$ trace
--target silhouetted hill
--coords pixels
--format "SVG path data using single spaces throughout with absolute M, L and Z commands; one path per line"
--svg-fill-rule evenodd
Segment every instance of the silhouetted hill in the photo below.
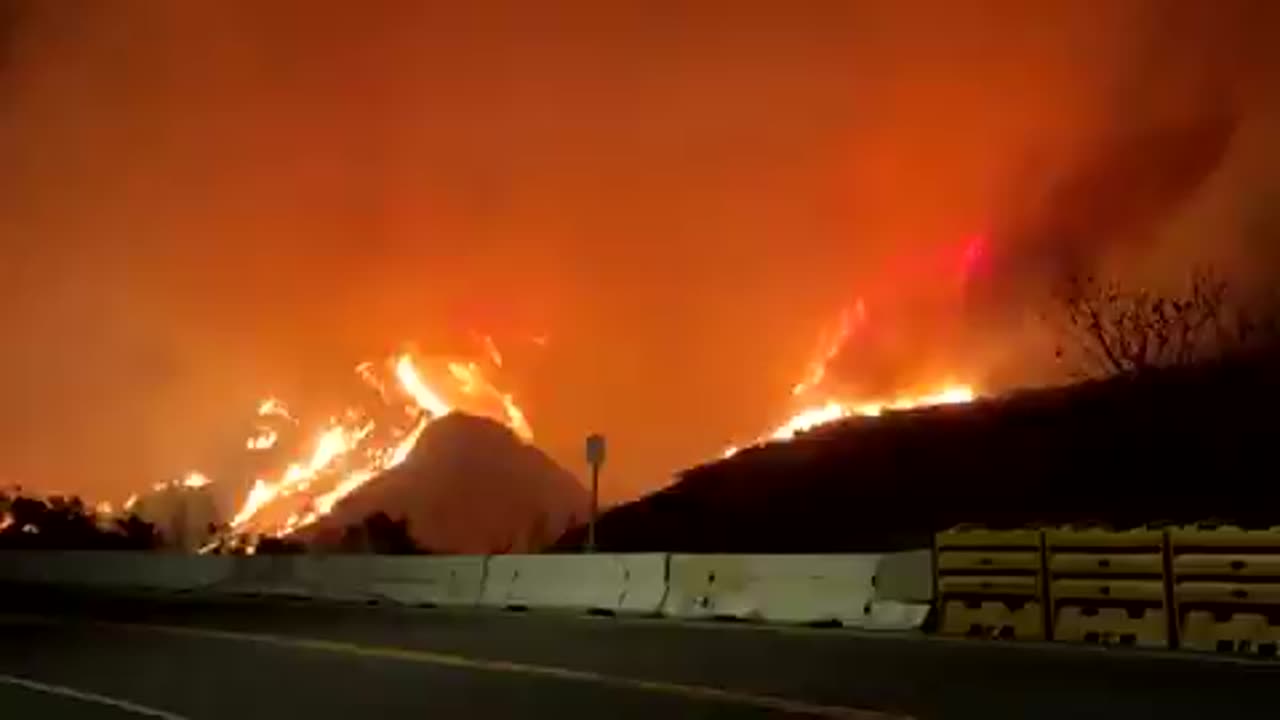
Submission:
M 837 422 L 790 441 L 746 450 L 727 460 L 687 470 L 673 486 L 604 514 L 597 529 L 601 549 L 620 551 L 760 552 L 871 551 L 929 544 L 932 532 L 960 523 L 1018 526 L 1030 523 L 1102 523 L 1125 526 L 1164 521 L 1187 522 L 1225 518 L 1248 525 L 1280 525 L 1280 483 L 1274 482 L 1273 457 L 1280 440 L 1275 417 L 1280 405 L 1280 376 L 1273 356 L 1018 393 L 965 406 L 951 406 Z M 580 547 L 584 528 L 574 528 L 556 544 L 565 549 Z
M 429 424 L 405 462 L 377 478 L 339 503 L 332 513 L 299 535 L 320 545 L 337 547 L 347 526 L 360 524 L 369 516 L 380 511 L 393 518 L 406 517 L 414 540 L 423 547 L 438 552 L 483 553 L 510 550 L 540 549 L 586 513 L 587 494 L 575 477 L 533 446 L 524 443 L 505 426 L 485 418 L 455 413 Z

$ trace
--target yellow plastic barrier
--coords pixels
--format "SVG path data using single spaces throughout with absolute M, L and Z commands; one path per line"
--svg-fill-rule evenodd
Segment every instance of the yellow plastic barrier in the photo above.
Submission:
M 1039 639 L 1045 637 L 1045 622 L 1043 598 L 1043 558 L 1040 532 L 1036 530 L 1011 530 L 957 529 L 936 534 L 935 543 L 937 576 L 936 580 L 941 614 L 939 629 L 942 634 L 995 639 Z
M 1114 607 L 1095 608 L 1070 605 L 1059 605 L 1055 625 L 1055 638 L 1062 641 L 1095 643 L 1105 645 L 1123 645 L 1145 647 L 1164 647 L 1167 641 L 1167 616 L 1162 608 L 1140 608 L 1136 615 L 1126 608 Z
M 1233 526 L 1212 529 L 1184 528 L 1170 531 L 1170 552 L 1174 578 L 1173 594 L 1183 647 L 1199 650 L 1275 656 L 1280 642 L 1280 530 L 1244 530 Z
M 1234 613 L 1221 620 L 1213 612 L 1206 610 L 1195 610 L 1187 613 L 1182 626 L 1182 645 L 1193 650 L 1243 653 L 1274 657 L 1280 644 L 1280 625 L 1272 625 L 1265 615 L 1254 613 Z
M 1137 601 L 1162 605 L 1164 597 L 1164 586 L 1162 580 L 1141 580 L 1106 578 L 1073 578 L 1052 581 L 1050 588 L 1054 603 L 1060 603 L 1067 600 L 1090 601 L 1101 604 L 1112 602 Z
M 1142 528 L 1124 531 L 1062 529 L 1045 531 L 1045 544 L 1049 579 L 1048 586 L 1054 639 L 1070 642 L 1151 647 L 1168 646 L 1170 639 L 1164 566 L 1164 535 L 1162 531 Z
M 1000 600 L 967 601 L 961 600 L 948 600 L 943 605 L 941 633 L 946 635 L 995 639 L 1032 639 L 1044 637 L 1043 620 L 1043 609 L 1039 602 L 1031 601 L 1018 605 Z

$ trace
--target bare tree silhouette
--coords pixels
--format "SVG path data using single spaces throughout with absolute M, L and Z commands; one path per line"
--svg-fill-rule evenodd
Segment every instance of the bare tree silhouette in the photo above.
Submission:
M 1130 290 L 1121 288 L 1115 281 L 1101 282 L 1092 276 L 1070 278 L 1055 296 L 1068 336 L 1056 351 L 1059 359 L 1074 363 L 1076 374 L 1091 376 L 1130 375 L 1154 368 L 1191 364 L 1249 348 L 1255 341 L 1274 335 L 1269 313 L 1253 313 L 1230 302 L 1227 283 L 1207 268 L 1193 271 L 1186 291 L 1179 295 L 1160 295 L 1144 289 Z

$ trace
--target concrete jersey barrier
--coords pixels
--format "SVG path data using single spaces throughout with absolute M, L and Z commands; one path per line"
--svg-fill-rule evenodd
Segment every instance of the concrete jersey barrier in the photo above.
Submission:
M 690 619 L 729 618 L 784 623 L 827 624 L 878 629 L 903 629 L 920 627 L 929 610 L 928 599 L 877 597 L 875 581 L 884 556 L 870 554 L 818 555 L 675 555 L 670 556 L 668 593 L 664 608 L 664 615 Z M 920 593 L 929 579 L 906 578 L 930 567 L 914 555 L 884 568 L 902 592 Z
M 485 573 L 485 556 L 451 556 L 447 557 L 301 554 L 296 555 L 235 557 L 230 576 L 218 589 L 232 594 L 311 598 L 340 601 L 389 601 L 406 605 L 431 606 L 439 605 L 464 606 L 475 605 L 479 600 Z
M 785 623 L 829 623 L 868 628 L 918 628 L 927 614 L 932 575 L 927 551 L 884 555 L 706 555 L 627 554 L 458 556 L 376 556 L 354 555 L 200 556 L 89 551 L 81 552 L 0 552 L 0 581 L 71 586 L 352 601 L 387 601 L 408 605 L 470 606 L 607 612 L 693 618 L 726 617 Z
M 310 590 L 298 566 L 308 562 L 305 555 L 255 555 L 250 556 L 229 556 L 231 569 L 226 579 L 215 588 L 214 592 L 236 595 L 308 598 Z
M 842 624 L 856 624 L 868 614 L 873 595 L 872 581 L 879 557 L 874 555 L 677 555 L 670 558 L 669 590 L 664 613 L 673 617 L 694 618 L 722 617 L 795 623 L 838 622 Z
M 490 557 L 480 604 L 488 607 L 511 608 L 558 609 L 643 614 L 656 614 L 660 611 L 666 589 L 666 554 L 534 555 L 499 555 Z
M 932 601 L 934 593 L 933 582 L 934 573 L 933 564 L 933 553 L 931 549 L 923 549 L 890 553 L 880 556 L 877 563 L 873 582 L 877 600 L 913 603 L 928 603 Z
M 413 557 L 384 557 L 343 559 L 361 561 L 367 564 L 366 588 L 372 596 L 406 605 L 429 606 L 473 606 L 479 603 L 485 580 L 487 560 L 485 556 Z
M 205 590 L 224 581 L 230 572 L 232 558 L 211 556 L 195 556 L 173 553 L 141 553 L 110 551 L 0 551 L 0 580 L 5 582 L 87 587 L 124 590 L 185 591 Z
M 898 630 L 918 629 L 923 626 L 933 605 L 934 585 L 933 553 L 931 549 L 924 549 L 888 553 L 879 558 L 873 580 L 874 591 L 871 611 L 861 626 L 871 629 Z

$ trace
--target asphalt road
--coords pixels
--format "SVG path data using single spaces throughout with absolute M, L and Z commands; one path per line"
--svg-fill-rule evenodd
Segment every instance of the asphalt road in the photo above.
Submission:
M 791 629 L 550 615 L 383 608 L 275 602 L 116 598 L 40 593 L 10 588 L 0 590 L 0 717 L 119 718 L 204 719 L 327 718 L 734 718 L 824 716 L 884 720 L 892 718 L 1270 717 L 1280 680 L 1280 663 L 1231 662 L 1200 656 L 858 634 L 840 630 Z

